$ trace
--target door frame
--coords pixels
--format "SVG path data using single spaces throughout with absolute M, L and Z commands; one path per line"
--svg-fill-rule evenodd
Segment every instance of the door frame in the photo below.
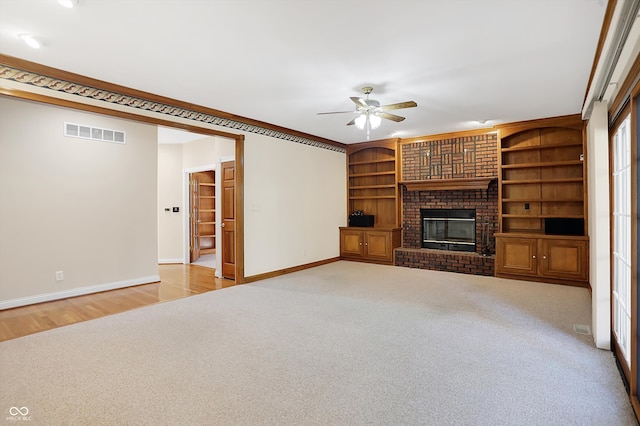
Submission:
M 190 240 L 191 236 L 190 227 L 191 202 L 190 197 L 190 175 L 193 173 L 209 171 L 213 170 L 216 174 L 216 166 L 215 165 L 205 165 L 192 167 L 183 169 L 182 186 L 183 223 L 183 264 L 190 264 Z M 217 190 L 217 182 L 216 184 L 216 192 Z
M 183 180 L 182 184 L 183 194 L 183 208 L 184 212 L 183 219 L 183 264 L 190 264 L 190 220 L 189 216 L 190 212 L 190 196 L 189 177 L 192 173 L 208 171 L 214 171 L 215 177 L 215 194 L 221 194 L 221 181 L 220 170 L 222 162 L 235 161 L 235 156 L 229 156 L 219 157 L 213 165 L 210 164 L 183 169 Z M 215 204 L 216 214 L 215 212 L 216 230 L 216 254 L 222 243 L 220 231 L 221 215 L 221 196 L 216 196 Z M 215 276 L 222 279 L 221 272 L 222 268 L 221 257 L 216 255 L 216 261 Z

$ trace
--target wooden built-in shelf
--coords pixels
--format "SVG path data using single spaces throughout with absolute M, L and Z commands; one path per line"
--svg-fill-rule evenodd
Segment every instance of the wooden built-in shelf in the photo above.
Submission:
M 424 190 L 428 191 L 447 190 L 468 190 L 472 189 L 481 190 L 487 190 L 491 182 L 497 180 L 497 177 L 476 177 L 474 178 L 465 178 L 443 179 L 424 180 L 400 181 L 399 184 L 405 186 L 408 191 L 419 191 Z
M 389 139 L 349 145 L 347 149 L 347 174 L 348 178 L 347 189 L 348 214 L 360 213 L 373 216 L 374 221 L 372 229 L 390 228 L 396 228 L 398 224 L 398 215 L 399 204 L 398 199 L 399 189 L 397 183 L 396 150 L 398 139 Z M 395 246 L 391 247 L 389 254 Z
M 580 115 L 524 122 L 498 131 L 498 151 L 500 172 L 498 208 L 499 230 L 494 235 L 496 239 L 496 254 L 495 273 L 497 277 L 512 278 L 584 286 L 588 286 L 588 239 L 585 235 L 587 225 L 585 171 L 583 136 L 583 123 Z

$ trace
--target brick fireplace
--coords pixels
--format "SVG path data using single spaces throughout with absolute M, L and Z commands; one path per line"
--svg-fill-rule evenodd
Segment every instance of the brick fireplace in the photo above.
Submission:
M 395 264 L 399 266 L 494 276 L 495 240 L 493 235 L 497 230 L 498 216 L 497 159 L 497 139 L 494 133 L 424 141 L 407 142 L 401 145 L 401 179 L 403 246 L 395 250 Z M 422 248 L 423 243 L 421 210 L 473 209 L 476 213 L 475 251 L 469 252 Z

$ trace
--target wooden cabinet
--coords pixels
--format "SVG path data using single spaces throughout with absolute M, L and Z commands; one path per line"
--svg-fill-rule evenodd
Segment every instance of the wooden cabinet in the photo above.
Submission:
M 401 245 L 401 237 L 400 228 L 372 228 L 342 227 L 340 230 L 340 257 L 347 260 L 354 260 L 367 261 L 371 262 L 393 264 L 393 250 Z
M 499 231 L 496 235 L 496 276 L 579 285 L 585 285 L 588 281 L 588 240 L 586 236 L 586 195 L 583 135 L 583 123 L 580 116 L 567 116 L 506 125 L 498 128 L 499 192 L 498 208 L 499 222 Z
M 528 279 L 573 285 L 586 286 L 588 279 L 588 242 L 586 237 L 573 237 L 545 236 L 533 237 L 496 234 L 496 276 L 505 278 Z

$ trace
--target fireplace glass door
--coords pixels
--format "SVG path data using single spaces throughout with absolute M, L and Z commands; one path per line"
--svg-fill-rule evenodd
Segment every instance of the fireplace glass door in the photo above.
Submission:
M 438 209 L 421 209 L 422 223 L 422 247 L 446 250 L 459 251 L 469 251 L 474 252 L 476 248 L 475 223 L 475 210 L 471 209 L 458 210 Z

